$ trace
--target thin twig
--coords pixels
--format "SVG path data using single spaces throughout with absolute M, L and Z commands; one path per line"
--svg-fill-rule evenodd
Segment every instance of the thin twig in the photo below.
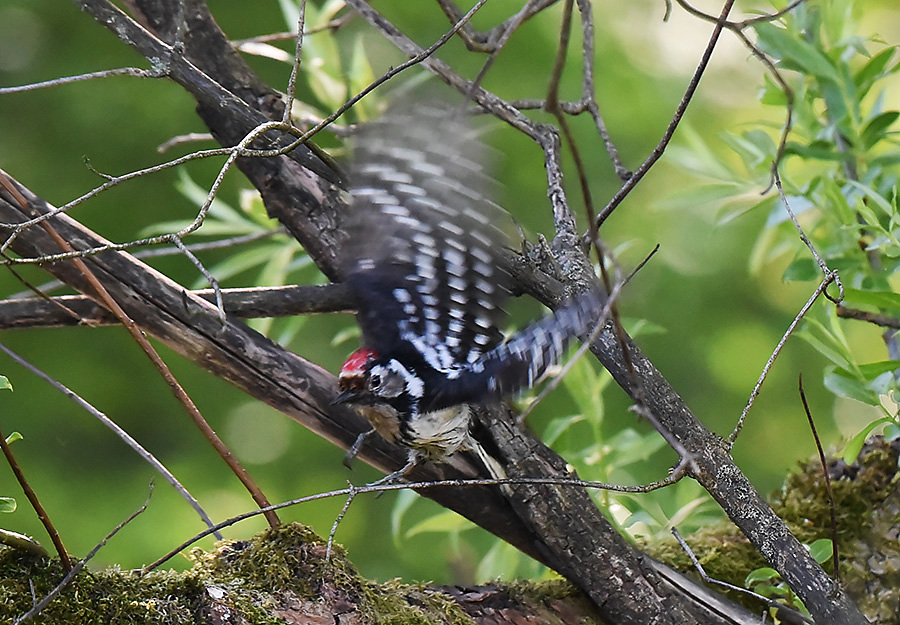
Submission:
M 474 31 L 470 25 L 466 24 L 459 32 L 459 36 L 464 42 L 468 50 L 474 52 L 492 53 L 497 49 L 501 37 L 508 32 L 513 22 L 521 23 L 556 3 L 559 0 L 541 0 L 537 2 L 530 1 L 526 4 L 524 9 L 508 19 L 503 23 L 493 27 L 490 31 L 482 33 Z M 452 22 L 458 21 L 462 13 L 457 6 L 449 0 L 437 0 L 438 5 Z M 520 15 L 525 12 L 524 20 Z
M 726 0 L 720 15 L 720 21 L 716 22 L 708 43 L 699 63 L 689 83 L 686 91 L 674 113 L 671 121 L 659 142 L 651 154 L 622 186 L 599 213 L 596 220 L 598 229 L 644 176 L 662 156 L 682 118 L 698 87 L 701 79 L 707 68 L 724 27 L 722 23 L 727 17 L 733 7 L 735 0 Z
M 575 165 L 587 219 L 590 228 L 594 228 L 594 209 L 592 196 L 589 183 L 587 170 L 574 135 L 559 105 L 559 91 L 561 79 L 565 65 L 571 33 L 571 21 L 574 0 L 566 0 L 563 10 L 563 18 L 560 28 L 560 35 L 544 108 L 555 117 L 572 156 Z M 591 232 L 591 239 L 596 241 L 596 236 Z M 602 262 L 602 258 L 598 249 L 598 257 Z
M 260 126 L 265 126 L 263 114 L 250 106 L 198 68 L 178 49 L 162 41 L 108 0 L 73 0 L 75 4 L 112 32 L 122 41 L 135 49 L 146 58 L 155 60 L 153 65 L 198 98 L 198 103 L 229 111 L 236 122 L 249 129 Z M 341 177 L 332 160 L 323 152 L 314 146 L 300 146 L 295 150 L 291 150 L 288 156 L 307 169 L 334 184 L 340 184 Z M 291 129 L 268 128 L 273 131 L 262 139 L 270 145 L 282 145 L 284 137 L 279 132 L 293 134 Z
M 677 3 L 690 14 L 700 19 L 713 23 L 721 23 L 727 28 L 731 30 L 742 30 L 757 23 L 777 20 L 807 0 L 795 0 L 788 5 L 783 9 L 776 12 L 759 15 L 749 19 L 737 22 L 727 20 L 723 20 L 700 10 L 687 3 L 686 0 L 676 0 Z
M 353 313 L 356 307 L 346 287 L 340 284 L 320 285 L 293 285 L 277 287 L 252 287 L 221 290 L 225 309 L 228 314 L 240 318 L 274 318 L 304 314 L 331 313 Z M 0 329 L 40 327 L 63 327 L 75 325 L 106 326 L 118 323 L 114 315 L 85 295 L 64 295 L 39 300 L 35 298 L 21 299 L 9 299 L 0 301 Z M 215 293 L 210 289 L 201 289 L 189 292 L 210 302 L 215 303 Z
M 22 230 L 66 210 L 107 189 L 128 179 L 154 172 L 192 160 L 211 156 L 226 155 L 228 159 L 220 169 L 204 203 L 192 223 L 177 233 L 155 237 L 150 237 L 121 244 L 110 244 L 86 250 L 75 251 L 35 258 L 5 260 L 0 263 L 30 264 L 52 262 L 96 254 L 106 251 L 122 251 L 135 247 L 170 242 L 172 236 L 183 237 L 200 227 L 226 173 L 238 157 L 263 157 L 276 156 L 291 152 L 327 126 L 373 90 L 400 72 L 424 61 L 449 40 L 488 0 L 480 0 L 455 26 L 430 47 L 421 51 L 408 61 L 393 68 L 374 81 L 314 127 L 302 134 L 291 144 L 275 150 L 251 150 L 249 145 L 260 136 L 272 130 L 279 130 L 290 133 L 298 133 L 292 125 L 279 122 L 263 123 L 251 130 L 237 146 L 193 153 L 163 164 L 114 178 L 81 197 L 49 213 L 20 224 L 0 224 L 13 230 L 0 249 L 4 253 Z
M 64 569 L 69 573 L 72 569 L 72 564 L 61 538 L 34 491 L 25 477 L 2 431 L 0 431 L 0 448 L 28 500 L 48 534 L 53 543 Z
M 757 593 L 745 588 L 738 586 L 710 577 L 705 571 L 698 559 L 674 526 L 671 531 L 676 540 L 688 556 L 701 577 L 707 583 L 717 585 L 732 591 L 742 593 L 750 596 L 762 602 L 770 608 L 777 610 L 778 612 L 785 611 L 789 613 L 792 617 L 810 625 L 815 625 L 815 622 L 801 613 L 789 607 L 779 603 L 763 595 Z
M 729 445 L 733 445 L 740 433 L 749 412 L 760 392 L 761 388 L 777 358 L 789 338 L 816 301 L 826 290 L 829 285 L 834 281 L 836 273 L 832 273 L 821 282 L 793 320 L 776 346 L 766 363 L 733 430 L 726 440 Z
M 283 124 L 292 124 L 292 115 L 293 103 L 295 98 L 296 82 L 299 71 L 302 58 L 302 48 L 304 32 L 306 5 L 306 0 L 301 0 L 299 10 L 295 48 L 294 61 L 292 65 L 289 81 L 285 94 L 286 98 L 282 119 Z
M 274 229 L 210 241 L 185 244 L 186 249 L 193 253 L 229 248 L 275 236 L 286 232 L 283 226 Z M 26 298 L 32 293 L 43 299 L 50 301 L 49 292 L 65 286 L 61 280 L 50 280 L 38 286 L 33 286 L 17 274 L 11 265 L 6 265 L 7 270 L 11 272 L 21 283 L 28 287 L 28 291 L 22 291 L 5 297 L 5 301 Z M 181 250 L 175 246 L 161 248 L 138 250 L 131 255 L 136 258 L 141 259 L 170 256 L 182 254 Z
M 33 606 L 30 610 L 13 621 L 12 625 L 20 625 L 36 616 L 64 589 L 69 585 L 85 566 L 108 542 L 113 537 L 128 524 L 147 509 L 152 494 L 153 486 L 151 481 L 150 490 L 143 505 L 121 522 L 110 532 L 82 559 L 72 567 L 58 585 L 52 589 L 49 593 Z
M 52 210 L 20 223 L 0 223 L 0 227 L 7 228 L 12 231 L 0 247 L 0 253 L 5 253 L 20 233 L 26 229 L 67 211 L 76 206 L 113 187 L 132 179 L 155 173 L 195 160 L 219 156 L 227 156 L 232 152 L 232 148 L 218 148 L 209 150 L 200 151 L 179 157 L 170 161 L 110 178 L 103 184 L 67 203 Z M 166 236 L 159 236 L 142 239 L 124 244 L 113 245 L 91 252 L 96 253 L 113 249 L 122 250 L 137 246 L 142 246 L 169 242 Z M 44 262 L 40 259 L 6 259 L 4 263 L 29 263 Z
M 623 164 L 617 149 L 612 141 L 600 112 L 599 105 L 596 99 L 595 74 L 594 69 L 595 50 L 594 45 L 593 9 L 590 0 L 577 0 L 577 5 L 581 16 L 582 30 L 582 89 L 581 110 L 587 110 L 592 118 L 618 178 L 623 182 L 630 178 L 632 174 Z
M 169 238 L 172 243 L 195 267 L 203 276 L 214 292 L 216 309 L 219 319 L 223 326 L 226 324 L 226 316 L 221 289 L 218 281 L 206 268 L 202 263 L 183 242 L 181 236 L 173 235 Z
M 560 28 L 559 42 L 557 46 L 549 81 L 545 103 L 545 109 L 549 112 L 556 114 L 559 112 L 559 90 L 561 79 L 565 65 L 571 33 L 571 21 L 574 0 L 565 0 Z
M 161 154 L 176 146 L 186 143 L 193 143 L 203 141 L 214 141 L 214 138 L 211 133 L 206 133 L 194 132 L 175 136 L 167 140 L 158 146 L 157 147 L 157 152 Z
M 841 577 L 839 565 L 838 529 L 836 507 L 827 461 L 815 423 L 809 407 L 803 385 L 802 374 L 798 376 L 798 389 L 805 413 L 815 442 L 821 465 L 829 505 L 831 529 L 832 553 L 834 572 L 834 578 L 837 584 L 841 585 Z
M 732 432 L 726 439 L 730 445 L 734 444 L 742 428 L 748 413 L 755 401 L 768 374 L 776 359 L 792 333 L 811 308 L 821 294 L 830 300 L 838 302 L 842 300 L 844 295 L 843 287 L 836 270 L 830 270 L 807 237 L 789 204 L 783 190 L 777 169 L 773 169 L 773 177 L 782 202 L 801 238 L 808 248 L 825 276 L 820 284 L 795 317 L 768 359 Z M 833 282 L 838 285 L 839 297 L 833 298 L 827 294 L 827 287 Z
M 0 95 L 4 95 L 35 90 L 44 88 L 53 87 L 76 82 L 122 75 L 126 75 L 143 78 L 161 78 L 162 76 L 157 72 L 134 67 L 125 67 L 88 73 L 65 77 L 24 85 L 8 87 L 0 87 Z
M 0 224 L 0 228 L 9 228 L 12 232 L 0 248 L 0 253 L 4 253 L 21 232 L 58 214 L 113 186 L 129 179 L 157 171 L 198 158 L 226 154 L 227 158 L 217 175 L 207 194 L 206 198 L 192 222 L 177 232 L 132 241 L 120 244 L 111 243 L 84 250 L 73 250 L 51 255 L 25 258 L 4 259 L 0 264 L 41 264 L 95 255 L 107 251 L 124 251 L 134 247 L 174 242 L 173 237 L 182 238 L 194 232 L 203 224 L 226 174 L 239 157 L 268 157 L 280 155 L 297 147 L 293 145 L 274 150 L 254 150 L 249 148 L 250 144 L 260 136 L 272 130 L 278 129 L 287 132 L 297 132 L 294 127 L 278 122 L 267 122 L 255 128 L 234 148 L 210 150 L 195 153 L 149 168 L 121 176 L 109 178 L 108 182 L 75 200 L 45 213 L 40 214 L 25 222 L 14 224 Z
M 329 561 L 332 554 L 335 535 L 340 524 L 350 507 L 354 499 L 360 492 L 358 488 L 351 484 L 348 484 L 349 491 L 345 502 L 341 510 L 335 519 L 330 530 L 327 540 L 326 553 L 325 560 Z
M 478 74 L 471 84 L 470 91 L 473 91 L 480 86 L 484 78 L 515 31 L 520 26 L 532 15 L 535 8 L 540 5 L 543 0 L 528 0 L 520 11 L 519 11 L 503 25 L 503 29 L 500 36 L 493 45 L 493 48 Z
M 294 40 L 297 36 L 297 32 L 291 31 L 266 34 L 243 39 L 234 40 L 230 41 L 233 46 L 239 49 L 245 44 L 260 43 L 266 43 L 290 40 Z M 330 30 L 335 31 L 339 29 L 356 17 L 356 13 L 352 12 L 347 13 L 334 18 L 324 25 L 304 30 L 303 33 L 304 37 L 309 35 L 316 34 Z
M 111 430 L 143 459 L 155 469 L 182 497 L 197 513 L 206 525 L 211 528 L 215 525 L 199 503 L 169 470 L 150 452 L 141 445 L 123 429 L 105 414 L 97 409 L 73 391 L 38 368 L 0 342 L 0 349 L 21 366 L 48 383 L 69 398 Z M 218 540 L 222 540 L 223 536 L 215 531 L 215 536 Z
M 419 490 L 433 488 L 510 485 L 545 485 L 566 486 L 635 494 L 652 492 L 669 486 L 680 479 L 678 475 L 671 474 L 661 480 L 638 486 L 629 486 L 593 481 L 589 481 L 568 477 L 519 477 L 447 480 L 438 480 L 422 482 L 386 483 L 355 486 L 305 496 L 243 513 L 225 520 L 185 541 L 155 561 L 142 568 L 142 573 L 147 573 L 155 569 L 179 553 L 212 533 L 258 515 L 292 506 L 335 497 L 346 497 L 355 492 L 356 496 L 367 493 L 378 493 L 408 489 Z
M 782 203 L 802 241 L 809 250 L 823 274 L 828 275 L 832 273 L 836 273 L 829 268 L 814 246 L 806 235 L 790 205 L 784 192 L 778 172 L 777 168 L 773 168 L 773 177 Z M 843 289 L 836 275 L 835 279 L 840 289 L 840 302 L 843 298 Z
M 739 22 L 733 22 L 707 14 L 693 7 L 684 0 L 676 0 L 681 7 L 696 17 L 723 27 L 731 31 L 748 50 L 764 65 L 781 88 L 786 98 L 785 108 L 786 116 L 782 129 L 774 160 L 776 169 L 780 164 L 784 155 L 787 141 L 792 125 L 794 102 L 794 93 L 782 76 L 779 70 L 769 57 L 760 50 L 758 46 L 749 39 L 743 31 L 756 23 L 772 21 L 779 18 L 804 2 L 806 0 L 795 0 L 784 9 L 774 13 L 757 16 L 753 18 Z
M 836 311 L 838 317 L 865 321 L 869 323 L 883 327 L 895 329 L 900 329 L 900 318 L 893 316 L 878 313 L 874 313 L 858 309 L 846 307 L 842 305 L 838 305 Z
M 72 263 L 76 266 L 104 304 L 121 322 L 125 328 L 148 357 L 175 396 L 185 408 L 191 418 L 214 448 L 229 466 L 261 508 L 269 505 L 268 500 L 243 467 L 206 421 L 193 401 L 180 384 L 139 327 L 125 312 L 81 258 L 72 258 Z M 47 222 L 41 222 L 41 226 L 60 248 L 68 252 L 74 251 L 71 245 Z M 33 214 L 27 199 L 12 186 L 11 191 L 26 214 Z M 266 515 L 267 522 L 274 527 L 280 524 L 277 516 L 272 513 Z

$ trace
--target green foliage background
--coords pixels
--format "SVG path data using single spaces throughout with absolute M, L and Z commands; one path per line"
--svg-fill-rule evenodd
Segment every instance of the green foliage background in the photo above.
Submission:
M 794 253 L 760 254 L 758 239 L 773 205 L 760 196 L 767 181 L 743 168 L 725 136 L 769 124 L 775 137 L 784 111 L 759 105 L 763 66 L 726 33 L 669 152 L 605 225 L 602 235 L 628 269 L 659 243 L 661 252 L 631 282 L 621 302 L 624 316 L 649 322 L 637 340 L 698 416 L 715 432 L 730 433 L 766 360 L 816 283 L 781 281 Z M 0 97 L 0 166 L 47 200 L 61 205 L 101 182 L 81 163 L 84 156 L 101 172 L 119 174 L 160 162 L 156 147 L 174 135 L 204 130 L 187 95 L 166 81 L 112 78 Z M 16 389 L 0 396 L 0 429 L 25 436 L 13 448 L 72 552 L 81 556 L 144 500 L 153 472 L 108 431 L 59 394 L 3 357 L 0 368 Z M 156 454 L 218 520 L 253 507 L 233 477 L 203 441 L 146 360 L 120 328 L 7 331 L 0 340 L 93 403 Z M 606 123 L 626 165 L 634 170 L 653 148 L 669 122 L 712 29 L 677 9 L 665 24 L 663 2 L 597 2 L 597 95 Z M 167 361 L 206 416 L 275 501 L 370 481 L 377 473 L 358 463 L 349 474 L 341 462 L 344 455 L 287 419 L 164 350 Z M 430 504 L 391 495 L 356 500 L 336 536 L 366 576 L 463 582 L 475 580 L 477 563 L 492 544 L 490 537 L 457 522 Z M 826 360 L 807 344 L 794 338 L 778 361 L 734 451 L 739 463 L 763 492 L 778 488 L 785 473 L 815 451 L 796 390 L 802 372 L 813 412 L 826 445 L 836 446 L 880 414 L 858 402 L 836 400 L 821 384 Z M 628 410 L 629 400 L 612 384 L 600 395 L 603 373 L 583 362 L 568 387 L 557 390 L 532 416 L 533 428 L 554 435 L 555 445 L 588 464 L 604 458 L 613 465 L 606 478 L 645 482 L 660 478 L 675 459 Z M 14 85 L 145 62 L 72 5 L 51 0 L 4 0 L 0 7 L 0 86 Z M 205 161 L 123 185 L 77 208 L 72 215 L 112 240 L 126 241 L 159 223 L 193 218 L 189 179 L 206 189 L 219 165 Z M 100 552 L 95 564 L 131 567 L 150 561 L 203 527 L 194 514 L 167 485 L 157 485 L 150 508 Z M 522 26 L 485 79 L 485 87 L 508 99 L 543 97 L 558 36 L 559 7 Z M 532 232 L 550 232 L 542 157 L 536 145 L 497 124 L 487 138 L 500 152 L 495 176 L 503 183 L 501 202 Z M 375 76 L 404 59 L 358 19 L 336 34 L 307 39 L 331 63 L 337 55 L 363 79 L 365 56 Z M 268 328 L 275 338 L 301 324 L 289 347 L 334 372 L 354 345 L 354 338 L 335 345 L 331 339 L 354 325 L 348 316 L 274 322 Z M 286 30 L 281 6 L 273 0 L 239 3 L 211 0 L 210 7 L 226 34 L 235 39 Z M 383 1 L 378 8 L 419 43 L 431 43 L 449 27 L 435 4 Z M 586 116 L 572 121 L 585 153 L 594 200 L 602 205 L 620 186 Z M 681 492 L 639 502 L 618 501 L 613 516 L 624 520 L 623 507 L 640 508 L 650 534 L 666 519 L 686 511 L 696 495 L 687 484 Z M 890 0 L 857 1 L 860 32 L 900 41 L 898 11 Z M 287 253 L 262 270 L 238 271 L 222 280 L 225 286 L 256 285 L 283 270 L 295 281 L 315 282 L 315 272 Z M 46 539 L 8 470 L 0 469 L 0 495 L 17 497 L 20 509 L 0 518 L 3 527 Z M 326 535 L 343 502 L 337 499 L 287 510 L 282 518 L 300 520 Z M 886 359 L 878 330 L 858 324 L 847 327 L 848 340 L 864 362 Z M 483 62 L 454 40 L 439 55 L 471 78 Z M 174 257 L 151 262 L 184 285 L 196 285 L 199 275 L 185 259 Z M 562 94 L 574 100 L 580 92 L 580 38 L 574 37 Z M 279 89 L 287 84 L 289 65 L 253 56 L 251 65 Z M 240 194 L 246 183 L 232 172 L 219 197 L 231 207 L 254 207 Z M 508 16 L 520 3 L 492 2 L 474 23 L 486 27 Z M 480 574 L 531 570 L 497 551 Z M 714 164 L 746 176 L 724 200 Z M 513 312 L 518 323 L 540 313 L 537 304 L 521 301 Z M 314 77 L 303 82 L 301 99 L 319 85 L 317 105 L 332 104 Z M 237 539 L 262 528 L 257 519 L 228 530 Z M 3 295 L 24 290 L 8 273 L 0 272 Z M 581 206 L 572 171 L 566 187 L 573 207 Z M 202 256 L 210 267 L 222 262 L 233 252 Z M 743 2 L 741 10 L 771 10 L 764 2 Z M 37 285 L 46 279 L 34 268 L 21 272 Z M 896 80 L 885 95 L 898 108 Z M 708 519 L 712 509 L 703 505 L 695 523 Z M 571 428 L 561 429 L 558 418 L 573 416 Z M 717 3 L 707 1 L 702 8 L 718 13 Z M 584 451 L 586 434 L 597 444 Z

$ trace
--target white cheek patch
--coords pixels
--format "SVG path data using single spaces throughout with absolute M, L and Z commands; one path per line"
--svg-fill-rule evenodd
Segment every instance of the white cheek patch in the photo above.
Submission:
M 409 394 L 415 398 L 422 398 L 424 391 L 424 385 L 423 381 L 408 370 L 400 363 L 396 360 L 392 359 L 387 366 L 390 371 L 400 376 L 404 381 L 404 387 Z

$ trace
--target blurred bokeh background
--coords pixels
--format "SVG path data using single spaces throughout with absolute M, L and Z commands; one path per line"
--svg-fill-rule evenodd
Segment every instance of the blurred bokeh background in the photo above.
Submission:
M 764 68 L 726 32 L 668 153 L 606 223 L 601 234 L 627 272 L 659 243 L 660 251 L 625 290 L 620 307 L 643 348 L 707 427 L 725 436 L 732 429 L 769 355 L 816 283 L 781 280 L 792 254 L 754 259 L 754 251 L 772 206 L 761 197 L 765 184 L 729 203 L 703 193 L 711 183 L 692 166 L 698 152 L 733 167 L 738 162 L 721 136 L 752 124 L 783 122 L 783 110 L 758 103 Z M 157 147 L 175 135 L 205 131 L 187 94 L 168 81 L 118 77 L 0 96 L 0 167 L 52 203 L 63 204 L 103 182 L 83 162 L 107 174 L 121 174 L 158 163 L 195 146 L 158 154 Z M 84 328 L 4 331 L 0 341 L 92 403 L 160 457 L 217 521 L 253 508 L 252 502 L 188 419 L 142 353 L 120 328 Z M 24 435 L 12 448 L 72 553 L 82 555 L 143 501 L 155 473 L 111 433 L 65 397 L 3 356 L 0 369 L 15 389 L 0 394 L 0 429 Z M 677 10 L 664 22 L 664 2 L 596 2 L 596 90 L 602 113 L 625 166 L 636 169 L 661 138 L 706 45 L 712 26 Z M 336 534 L 366 577 L 474 582 L 479 575 L 530 573 L 530 565 L 494 548 L 492 566 L 477 568 L 493 544 L 491 537 L 410 496 L 357 498 Z M 275 502 L 373 480 L 378 474 L 358 462 L 350 472 L 342 464 L 343 452 L 163 348 L 162 354 L 203 413 Z M 739 464 L 764 494 L 778 489 L 786 472 L 815 451 L 797 392 L 797 376 L 803 373 L 810 404 L 825 444 L 834 448 L 872 418 L 870 407 L 836 399 L 821 385 L 825 360 L 804 342 L 792 339 L 775 366 L 734 450 Z M 1 0 L 0 5 L 0 87 L 147 62 L 70 3 L 53 0 Z M 207 189 L 222 162 L 196 162 L 122 185 L 74 209 L 71 215 L 113 241 L 130 241 L 162 222 L 193 219 L 192 183 Z M 582 444 L 585 431 L 599 436 L 592 457 L 615 454 L 603 442 L 630 445 L 628 458 L 605 476 L 635 481 L 660 479 L 674 460 L 645 423 L 637 422 L 623 393 L 611 384 L 597 397 L 591 428 L 578 421 L 553 442 L 563 453 Z M 93 566 L 135 567 L 151 561 L 204 526 L 167 484 L 158 483 L 148 509 L 98 554 Z M 506 99 L 543 98 L 559 34 L 559 5 L 521 26 L 484 80 L 484 86 Z M 551 233 L 541 152 L 528 140 L 496 122 L 486 137 L 499 153 L 495 173 L 503 188 L 500 200 L 532 233 Z M 354 324 L 351 317 L 334 315 L 271 323 L 269 333 L 303 356 L 335 372 L 355 344 L 355 337 L 333 341 Z M 234 40 L 288 30 L 289 1 L 209 1 L 220 27 Z M 310 50 L 337 51 L 349 65 L 354 54 L 363 54 L 374 77 L 404 59 L 359 19 L 336 31 L 309 36 Z M 379 1 L 378 8 L 419 43 L 428 45 L 449 28 L 436 3 Z M 588 116 L 571 120 L 582 145 L 594 201 L 602 207 L 620 186 Z M 539 433 L 553 431 L 560 418 L 583 413 L 588 400 L 570 386 L 558 389 L 533 414 L 531 424 Z M 8 469 L 0 466 L 0 495 L 16 497 L 19 510 L 0 516 L 0 526 L 47 539 Z M 288 509 L 280 514 L 327 534 L 344 500 L 333 499 Z M 891 1 L 867 0 L 864 31 L 896 42 L 900 23 Z M 454 40 L 438 54 L 464 75 L 474 78 L 484 59 Z M 581 90 L 580 37 L 575 34 L 563 80 L 563 97 L 576 100 Z M 197 272 L 185 258 L 174 256 L 150 261 L 185 286 L 199 286 Z M 286 86 L 291 66 L 275 59 L 247 56 L 252 66 L 277 89 Z M 232 208 L 254 208 L 237 170 L 229 174 L 219 197 Z M 848 330 L 855 347 L 883 360 L 878 331 L 860 326 Z M 669 517 L 699 494 L 686 485 L 682 493 L 642 505 Z M 520 3 L 492 2 L 474 21 L 482 29 L 507 17 Z M 313 282 L 321 278 L 295 254 L 284 258 L 291 281 Z M 252 286 L 264 279 L 258 267 L 224 277 L 223 286 Z M 227 529 L 228 538 L 247 537 L 264 527 L 257 518 Z M 516 302 L 512 316 L 518 324 L 541 313 L 534 302 Z M 600 370 L 586 361 L 577 374 L 599 389 L 604 382 Z M 26 290 L 10 273 L 0 270 L 0 295 Z M 570 158 L 566 188 L 573 208 L 582 206 Z M 233 250 L 202 255 L 209 267 L 226 266 Z M 48 279 L 33 266 L 21 273 L 38 286 Z M 765 2 L 742 2 L 740 12 L 769 10 Z M 308 98 L 318 82 L 303 79 L 300 98 Z M 713 506 L 696 504 L 704 521 L 716 515 Z M 705 1 L 699 5 L 715 14 L 718 3 Z

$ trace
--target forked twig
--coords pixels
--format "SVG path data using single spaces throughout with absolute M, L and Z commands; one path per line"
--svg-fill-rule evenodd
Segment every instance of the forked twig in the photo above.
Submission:
M 788 339 L 819 297 L 824 294 L 826 298 L 837 303 L 843 300 L 844 292 L 837 271 L 830 269 L 818 253 L 806 235 L 789 204 L 783 190 L 777 168 L 773 166 L 773 178 L 782 202 L 802 240 L 810 251 L 825 276 L 822 281 L 795 317 L 768 359 L 733 430 L 726 440 L 732 446 L 739 435 L 748 414 L 760 392 L 761 388 L 777 358 Z M 832 283 L 838 284 L 839 295 L 836 299 L 827 293 L 827 287 Z
M 407 489 L 419 490 L 432 488 L 510 485 L 542 485 L 567 486 L 625 493 L 647 493 L 667 487 L 679 480 L 680 476 L 671 474 L 663 479 L 643 485 L 631 486 L 584 480 L 568 477 L 542 477 L 538 478 L 522 477 L 438 480 L 422 482 L 417 482 L 369 484 L 364 486 L 349 486 L 345 488 L 305 496 L 243 513 L 225 520 L 208 529 L 196 534 L 151 563 L 141 569 L 142 573 L 147 573 L 157 568 L 180 552 L 215 532 L 261 514 L 305 503 L 336 497 L 356 497 L 361 494 L 370 493 L 379 493 Z
M 793 622 L 802 622 L 811 625 L 815 625 L 815 622 L 801 613 L 789 607 L 779 603 L 765 596 L 752 591 L 748 589 L 725 582 L 711 577 L 707 574 L 702 565 L 675 527 L 671 529 L 672 533 L 676 540 L 688 556 L 702 579 L 707 583 L 717 585 L 732 591 L 742 593 L 750 596 L 762 602 L 770 608 L 774 609 L 780 613 L 785 612 L 798 621 L 790 621 Z
M 726 0 L 700 61 L 688 85 L 687 89 L 673 115 L 671 121 L 662 137 L 650 155 L 607 203 L 606 207 L 599 212 L 596 219 L 596 225 L 598 229 L 653 166 L 662 156 L 682 118 L 698 87 L 701 79 L 712 57 L 713 52 L 724 28 L 722 22 L 726 19 L 734 4 L 735 0 Z
M 175 396 L 184 407 L 191 418 L 210 443 L 232 470 L 261 508 L 269 505 L 268 500 L 247 472 L 204 418 L 192 400 L 139 327 L 125 312 L 110 294 L 82 258 L 74 257 L 72 262 L 90 285 L 103 303 L 120 321 L 135 341 L 148 357 Z M 26 214 L 34 213 L 28 201 L 4 176 L 0 176 L 0 181 L 16 199 Z M 63 238 L 48 222 L 41 222 L 41 226 L 60 248 L 69 253 L 74 251 L 70 243 Z M 273 528 L 281 523 L 275 513 L 267 513 L 265 518 Z
M 12 625 L 20 625 L 36 616 L 64 589 L 71 583 L 84 567 L 108 542 L 114 536 L 128 524 L 147 509 L 153 489 L 151 482 L 150 490 L 144 503 L 134 512 L 121 522 L 111 531 L 82 559 L 74 565 L 57 585 L 28 611 L 14 620 Z

